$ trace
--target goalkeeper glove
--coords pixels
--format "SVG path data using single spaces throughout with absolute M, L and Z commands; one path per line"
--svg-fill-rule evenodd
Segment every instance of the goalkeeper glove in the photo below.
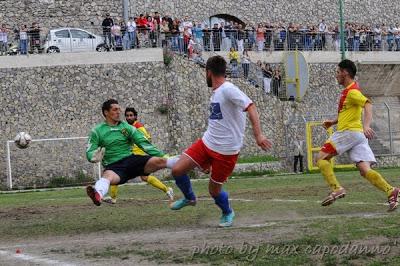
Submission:
M 96 149 L 93 154 L 91 161 L 92 163 L 96 163 L 101 162 L 104 156 L 105 152 L 105 148 L 104 147 L 100 147 Z

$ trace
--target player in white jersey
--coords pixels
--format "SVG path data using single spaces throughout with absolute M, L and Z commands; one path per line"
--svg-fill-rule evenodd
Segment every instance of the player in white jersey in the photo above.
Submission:
M 235 214 L 229 203 L 228 193 L 222 189 L 224 183 L 232 172 L 236 163 L 241 148 L 243 144 L 243 140 L 246 124 L 246 111 L 248 114 L 252 125 L 254 136 L 258 145 L 264 150 L 271 149 L 271 142 L 262 134 L 258 113 L 255 105 L 249 97 L 233 84 L 225 80 L 226 70 L 226 60 L 220 56 L 214 56 L 208 59 L 206 66 L 207 86 L 213 89 L 210 104 L 210 114 L 208 122 L 208 127 L 202 138 L 198 140 L 187 149 L 172 168 L 173 175 L 182 175 L 197 167 L 205 171 L 211 168 L 211 174 L 209 182 L 209 193 L 214 199 L 216 205 L 223 211 L 219 225 L 222 227 L 227 227 L 232 225 Z M 186 206 L 193 206 L 197 203 L 193 192 L 191 198 L 185 197 L 171 204 L 171 209 L 178 210 Z M 185 196 L 186 187 L 190 187 L 190 181 L 187 183 L 177 184 Z

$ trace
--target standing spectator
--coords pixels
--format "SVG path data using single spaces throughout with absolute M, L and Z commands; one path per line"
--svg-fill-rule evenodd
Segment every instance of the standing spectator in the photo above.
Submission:
M 195 23 L 193 29 L 192 29 L 194 40 L 195 43 L 199 45 L 200 47 L 203 42 L 203 33 L 201 25 L 201 23 Z
M 171 39 L 169 26 L 167 20 L 163 20 L 160 27 L 160 35 L 161 43 L 164 48 Z
M 182 23 L 183 28 L 187 27 L 188 32 L 191 36 L 193 34 L 192 31 L 193 26 L 193 22 L 189 20 L 189 17 L 187 16 L 185 16 L 184 21 Z
M 240 62 L 240 56 L 238 52 L 236 51 L 234 47 L 231 47 L 230 51 L 228 54 L 228 59 L 230 60 L 231 76 L 234 78 L 238 78 L 238 66 Z
M 237 35 L 238 36 L 237 39 L 237 45 L 239 53 L 243 53 L 244 49 L 244 41 L 245 33 L 243 29 L 243 27 L 240 23 L 238 26 Z
M 205 51 L 211 51 L 212 46 L 213 48 L 212 41 L 212 37 L 211 39 L 212 34 L 206 23 L 203 29 L 203 46 Z
M 116 50 L 121 48 L 122 46 L 122 37 L 121 28 L 116 22 L 111 28 L 112 42 L 111 40 L 112 45 L 112 49 L 113 48 Z
M 190 39 L 191 39 L 191 34 L 189 33 L 189 29 L 186 27 L 184 27 L 183 36 L 183 50 L 184 54 L 188 55 L 189 57 L 189 51 L 188 51 Z
M 388 49 L 389 51 L 393 51 L 394 44 L 395 38 L 394 39 L 395 33 L 395 29 L 393 25 L 391 23 L 388 28 L 386 33 L 387 37 Z
M 366 51 L 368 50 L 367 35 L 366 27 L 363 24 L 360 29 L 360 51 Z
M 294 23 L 290 22 L 288 28 L 288 49 L 290 50 L 294 50 L 296 49 L 296 45 L 297 31 L 296 27 Z
M 396 23 L 394 29 L 395 35 L 396 51 L 400 51 L 400 25 Z
M 105 44 L 109 49 L 112 45 L 113 44 L 111 32 L 111 28 L 114 24 L 113 19 L 111 18 L 109 13 L 106 13 L 106 18 L 103 20 L 102 25 L 103 35 Z
M 211 51 L 221 51 L 221 43 L 220 28 L 218 23 L 215 23 L 211 31 L 212 33 L 212 46 Z
M 262 24 L 259 24 L 257 30 L 256 35 L 257 47 L 257 51 L 259 52 L 263 51 L 264 47 L 265 38 L 264 37 L 264 33 L 265 31 Z
M 22 25 L 22 26 L 19 32 L 20 49 L 20 53 L 21 55 L 25 55 L 27 54 L 28 36 L 28 32 L 27 25 Z
M 157 21 L 155 22 L 159 25 L 161 25 L 162 20 L 161 19 L 160 14 L 159 16 L 159 12 L 155 12 L 153 17 L 154 21 Z
M 294 141 L 294 172 L 297 173 L 298 173 L 297 166 L 298 162 L 300 162 L 300 172 L 303 172 L 303 141 L 298 138 L 298 139 Z
M 256 42 L 256 30 L 253 24 L 249 24 L 247 28 L 245 30 L 247 34 L 248 42 L 248 47 L 245 47 L 249 50 L 253 50 L 253 48 Z
M 31 51 L 32 53 L 36 52 L 39 53 L 40 51 L 40 28 L 37 22 L 33 22 L 31 27 L 28 33 L 28 37 L 30 38 L 30 45 Z
M 221 40 L 221 51 L 229 51 L 230 49 L 230 40 L 227 35 L 225 27 L 225 22 L 222 21 L 219 28 L 219 34 L 218 32 L 219 37 Z
M 248 79 L 249 70 L 250 68 L 250 57 L 246 48 L 243 52 L 241 60 L 242 62 L 242 66 L 244 75 L 244 79 Z
M 264 89 L 265 93 L 269 94 L 271 91 L 271 81 L 273 73 L 271 66 L 269 64 L 265 64 L 264 62 L 263 75 L 263 81 Z
M 318 27 L 318 33 L 320 34 L 322 45 L 322 49 L 325 49 L 326 40 L 326 36 L 327 26 L 324 19 L 322 19 Z
M 382 35 L 382 31 L 379 24 L 376 24 L 376 25 L 373 31 L 374 35 L 374 50 L 379 50 L 381 49 Z
M 8 42 L 8 34 L 9 30 L 7 29 L 5 24 L 2 24 L 1 28 L 0 29 L 0 56 L 5 55 L 7 54 Z
M 281 80 L 282 80 L 279 68 L 275 68 L 273 75 L 272 82 L 271 80 L 272 88 L 272 94 L 277 97 L 279 96 L 279 93 L 281 85 Z
M 175 20 L 174 19 L 171 30 L 172 36 L 172 48 L 173 50 L 177 50 L 179 46 L 178 42 L 179 42 L 180 29 L 179 28 L 179 21 Z
M 132 17 L 130 17 L 127 23 L 127 30 L 129 42 L 128 47 L 128 49 L 135 48 L 136 44 L 136 30 L 137 26 L 136 23 Z
M 123 20 L 120 23 L 121 32 L 122 40 L 122 44 L 123 50 L 126 50 L 130 49 L 129 42 L 130 44 L 129 37 L 127 29 L 127 26 Z

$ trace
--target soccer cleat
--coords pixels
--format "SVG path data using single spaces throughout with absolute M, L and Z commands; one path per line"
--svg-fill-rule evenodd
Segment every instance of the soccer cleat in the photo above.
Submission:
M 172 211 L 173 210 L 178 210 L 184 207 L 189 206 L 194 206 L 196 205 L 196 201 L 194 200 L 189 200 L 185 198 L 183 198 L 171 203 L 170 207 Z
M 339 199 L 345 197 L 346 193 L 345 189 L 343 188 L 341 188 L 337 191 L 332 192 L 322 201 L 321 205 L 323 206 L 327 206 L 330 205 L 337 199 Z
M 116 204 L 117 201 L 118 200 L 110 197 L 105 197 L 100 201 L 110 204 Z
M 232 212 L 228 214 L 224 214 L 222 215 L 220 220 L 219 227 L 230 227 L 232 226 L 235 215 L 234 211 L 233 210 L 232 208 Z
M 173 201 L 174 199 L 174 192 L 172 188 L 170 187 L 169 186 L 166 193 L 170 201 Z
M 389 207 L 388 212 L 395 210 L 398 206 L 398 201 L 400 190 L 400 188 L 394 188 L 393 192 L 391 194 L 388 199 Z
M 86 190 L 87 194 L 91 199 L 96 206 L 100 206 L 101 204 L 101 198 L 102 198 L 100 194 L 97 192 L 96 191 L 93 187 L 89 185 L 89 186 L 86 187 Z

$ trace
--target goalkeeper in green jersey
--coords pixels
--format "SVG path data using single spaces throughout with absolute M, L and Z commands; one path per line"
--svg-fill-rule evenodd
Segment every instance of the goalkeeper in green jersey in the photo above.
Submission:
M 121 108 L 116 100 L 110 99 L 103 103 L 102 107 L 102 111 L 105 121 L 95 126 L 90 132 L 86 154 L 88 161 L 95 163 L 102 162 L 104 169 L 102 177 L 96 182 L 95 186 L 87 186 L 87 194 L 91 199 L 95 205 L 99 206 L 103 197 L 107 194 L 110 185 L 115 185 L 122 184 L 138 176 L 146 176 L 156 171 L 167 167 L 167 159 L 161 157 L 166 155 L 150 143 L 146 137 L 138 130 L 130 125 L 126 122 L 120 120 Z M 150 156 L 140 156 L 132 154 L 132 145 L 135 144 Z M 173 159 L 169 164 L 171 165 L 177 160 Z

